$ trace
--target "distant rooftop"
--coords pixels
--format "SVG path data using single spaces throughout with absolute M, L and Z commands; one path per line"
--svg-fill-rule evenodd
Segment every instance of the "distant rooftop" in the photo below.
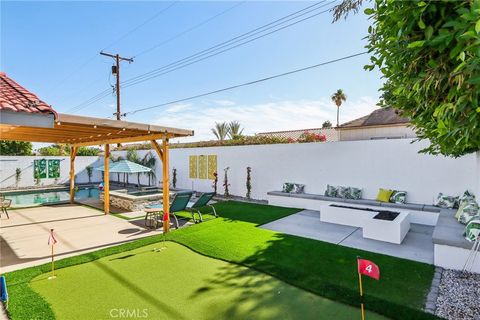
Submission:
M 40 99 L 33 93 L 29 91 L 7 76 L 4 72 L 0 72 L 0 111 L 8 111 L 30 113 L 52 114 L 56 116 L 56 113 L 52 107 Z
M 411 121 L 407 118 L 402 117 L 397 113 L 398 111 L 390 107 L 386 107 L 375 110 L 369 114 L 360 118 L 350 121 L 340 125 L 340 129 L 347 128 L 355 128 L 373 126 L 398 125 L 396 124 L 406 124 Z

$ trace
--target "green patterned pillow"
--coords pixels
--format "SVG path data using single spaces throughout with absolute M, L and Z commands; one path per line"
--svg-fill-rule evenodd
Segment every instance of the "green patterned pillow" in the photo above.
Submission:
M 293 193 L 297 193 L 300 194 L 305 193 L 305 186 L 304 184 L 300 184 L 296 183 L 294 184 Z
M 460 196 L 459 201 L 460 204 L 464 202 L 468 202 L 470 200 L 475 200 L 475 195 L 471 192 L 467 190 L 462 194 L 464 195 Z
M 406 202 L 406 198 L 407 192 L 405 191 L 400 191 L 394 190 L 388 202 L 400 204 L 405 204 Z
M 480 214 L 476 216 L 472 217 L 468 223 L 465 229 L 465 238 L 468 240 L 473 242 L 479 237 L 480 233 Z
M 337 197 L 342 198 L 346 198 L 349 196 L 347 196 L 350 192 L 349 187 L 339 186 L 337 192 Z
M 469 203 L 465 201 L 463 202 L 461 202 L 461 203 L 455 215 L 454 214 L 455 219 L 459 220 L 459 219 L 462 214 L 464 207 Z
M 479 210 L 479 206 L 475 200 L 470 201 L 464 205 L 463 209 L 458 219 L 459 222 L 463 224 L 467 224 L 474 216 L 478 215 Z
M 439 193 L 437 197 L 437 199 L 434 205 L 439 207 L 452 209 L 458 206 L 458 200 L 459 198 L 457 197 L 445 195 L 443 193 Z
M 284 182 L 282 192 L 289 193 L 293 192 L 294 188 L 294 183 L 287 183 L 289 182 L 285 183 Z
M 353 199 L 358 200 L 362 198 L 362 189 L 353 187 L 349 187 L 348 190 L 348 192 L 346 194 L 346 198 L 351 199 Z
M 337 197 L 338 188 L 334 186 L 328 185 L 327 183 L 327 188 L 325 192 L 325 196 L 332 197 Z

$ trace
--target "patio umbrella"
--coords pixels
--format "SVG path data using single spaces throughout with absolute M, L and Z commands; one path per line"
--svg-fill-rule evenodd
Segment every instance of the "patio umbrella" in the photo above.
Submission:
M 109 172 L 112 173 L 123 173 L 127 174 L 138 173 L 150 172 L 153 170 L 152 169 L 142 165 L 132 162 L 128 160 L 120 160 L 118 161 L 109 163 Z M 102 171 L 104 171 L 104 166 L 100 166 L 95 168 L 95 170 Z

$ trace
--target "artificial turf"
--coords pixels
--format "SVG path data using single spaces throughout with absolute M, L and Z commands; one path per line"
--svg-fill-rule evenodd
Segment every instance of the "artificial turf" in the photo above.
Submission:
M 426 264 L 335 245 L 319 241 L 292 236 L 260 228 L 259 225 L 284 217 L 298 211 L 294 209 L 229 201 L 215 204 L 221 217 L 169 233 L 167 239 L 180 243 L 203 255 L 246 266 L 323 297 L 355 306 L 359 305 L 356 259 L 358 255 L 372 260 L 378 264 L 381 270 L 381 278 L 379 282 L 365 277 L 364 283 L 366 308 L 395 319 L 432 319 L 436 317 L 421 311 L 433 277 L 434 267 Z M 30 279 L 48 271 L 49 265 L 43 265 L 13 272 L 7 274 L 11 298 L 9 314 L 13 319 L 31 318 L 35 315 L 43 319 L 53 317 L 52 308 L 39 294 L 31 289 Z M 118 246 L 105 249 L 58 261 L 57 266 L 61 268 L 93 261 L 109 255 L 120 253 L 158 242 L 163 236 L 153 236 Z M 161 267 L 154 264 L 151 268 Z M 105 291 L 105 296 L 112 293 Z M 206 219 L 211 218 L 205 214 Z
M 41 275 L 32 280 L 31 287 L 49 302 L 57 319 L 109 319 L 129 314 L 133 317 L 152 319 L 335 319 L 350 319 L 359 317 L 359 309 L 338 303 L 300 289 L 267 275 L 242 266 L 203 256 L 181 245 L 167 241 L 165 249 L 155 252 L 153 248 L 161 248 L 163 244 L 154 244 L 126 252 L 102 258 L 92 262 L 57 270 L 57 279 L 47 280 L 49 274 Z M 377 314 L 368 313 L 368 319 L 384 319 Z

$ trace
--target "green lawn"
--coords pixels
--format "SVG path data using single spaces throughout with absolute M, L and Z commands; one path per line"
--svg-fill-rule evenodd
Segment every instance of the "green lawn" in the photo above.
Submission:
M 389 317 L 397 319 L 434 319 L 435 317 L 422 311 L 426 295 L 430 286 L 434 270 L 434 266 L 397 258 L 288 235 L 263 229 L 257 226 L 299 211 L 293 209 L 229 201 L 215 204 L 221 217 L 179 230 L 174 230 L 168 234 L 167 239 L 184 245 L 200 254 L 253 269 L 320 296 L 355 307 L 359 306 L 358 281 L 356 271 L 356 257 L 361 256 L 377 263 L 381 270 L 381 281 L 365 278 L 364 283 L 366 308 Z M 52 301 L 52 308 L 42 297 L 51 298 L 42 291 L 42 296 L 31 289 L 38 284 L 30 280 L 48 271 L 49 265 L 44 265 L 14 272 L 7 274 L 11 296 L 10 313 L 13 319 L 31 318 L 32 313 L 45 320 L 62 308 L 58 302 Z M 75 268 L 99 268 L 99 261 L 109 261 L 113 264 L 118 263 L 105 256 L 120 253 L 128 255 L 126 251 L 143 247 L 158 242 L 163 236 L 154 236 L 129 243 L 58 261 L 58 268 L 80 265 L 58 271 L 68 273 Z M 106 297 L 119 294 L 107 287 L 100 293 Z M 163 267 L 161 262 L 152 263 L 151 270 L 156 273 Z M 348 312 L 345 305 L 339 305 L 329 301 L 337 306 L 335 312 Z M 114 273 L 128 280 L 131 275 L 131 271 Z M 73 283 L 69 286 L 71 291 L 81 284 Z M 142 289 L 149 284 L 139 286 L 135 280 L 136 288 Z M 149 278 L 149 272 L 143 271 L 142 276 Z M 126 262 L 136 260 L 130 257 L 122 260 Z M 88 282 L 88 278 L 83 278 L 81 283 Z M 125 294 L 128 289 L 124 289 L 121 294 Z M 84 265 L 78 264 L 95 261 Z
M 31 287 L 50 303 L 57 319 L 110 319 L 127 310 L 138 315 L 148 315 L 147 319 L 316 319 L 322 317 L 326 319 L 351 319 L 359 317 L 359 309 L 328 300 L 285 283 L 275 278 L 248 268 L 203 256 L 173 242 L 166 242 L 166 248 L 156 253 L 151 249 L 163 247 L 158 244 L 151 245 L 123 253 L 105 257 L 92 262 L 58 270 L 56 280 L 47 280 L 48 274 L 43 274 L 32 280 Z M 384 319 L 370 312 L 368 319 Z

